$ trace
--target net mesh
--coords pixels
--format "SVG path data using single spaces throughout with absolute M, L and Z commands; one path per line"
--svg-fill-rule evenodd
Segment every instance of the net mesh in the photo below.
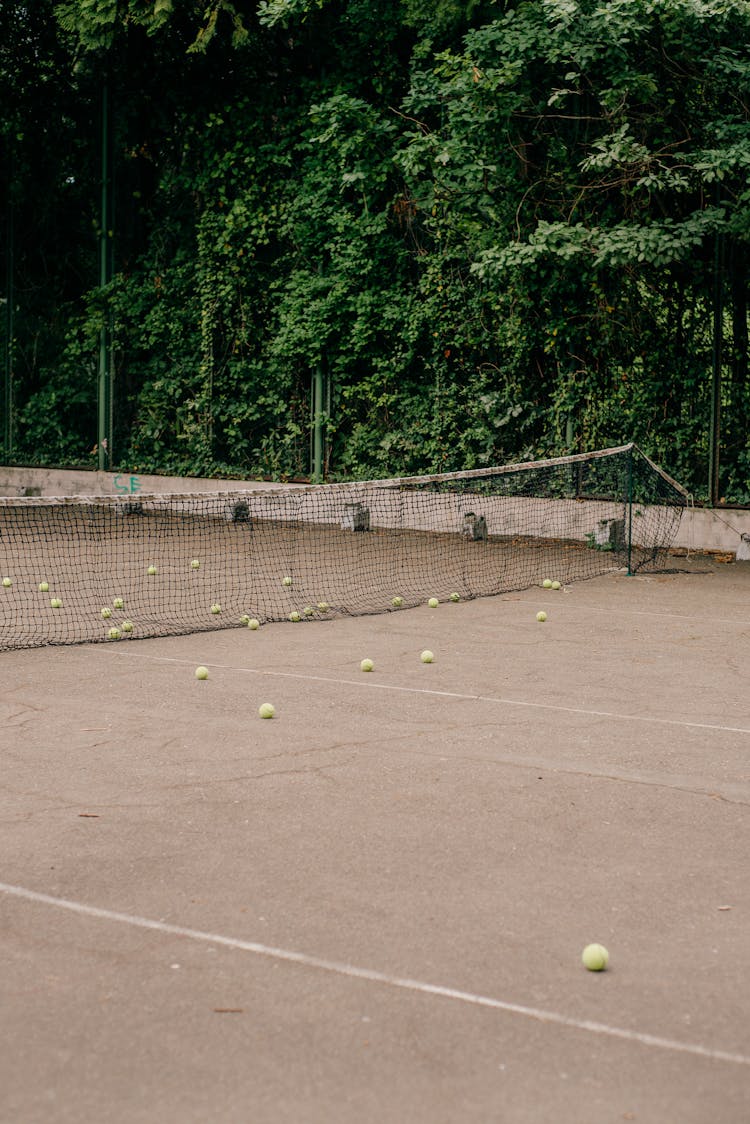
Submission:
M 0 649 L 169 635 L 280 620 L 320 620 L 335 616 L 385 612 L 425 603 L 426 599 L 471 598 L 527 588 L 547 578 L 567 583 L 621 568 L 635 571 L 658 568 L 675 537 L 686 493 L 632 445 L 618 449 L 530 464 L 400 479 L 262 491 L 122 497 L 64 497 L 0 499 Z

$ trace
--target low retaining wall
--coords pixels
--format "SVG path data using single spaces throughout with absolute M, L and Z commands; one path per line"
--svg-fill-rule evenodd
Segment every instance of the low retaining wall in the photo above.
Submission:
M 9 497 L 35 495 L 49 496 L 91 495 L 96 496 L 119 495 L 128 496 L 210 492 L 269 491 L 282 492 L 303 486 L 253 480 L 224 480 L 144 474 L 34 468 L 0 467 L 0 495 Z M 673 547 L 697 551 L 708 551 L 733 554 L 739 549 L 742 534 L 750 534 L 750 509 L 729 509 L 692 508 L 684 511 Z M 452 510 L 448 521 L 451 530 L 456 529 L 457 509 Z M 589 528 L 588 518 L 580 530 L 581 537 Z M 551 501 L 540 501 L 546 505 Z

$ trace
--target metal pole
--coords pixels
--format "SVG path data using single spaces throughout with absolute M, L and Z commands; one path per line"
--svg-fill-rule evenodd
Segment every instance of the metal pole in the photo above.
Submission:
M 627 576 L 632 576 L 632 531 L 633 509 L 633 458 L 634 452 L 632 447 L 628 454 L 627 498 Z
M 9 159 L 9 177 L 6 224 L 7 240 L 6 253 L 5 332 L 3 401 L 3 447 L 6 455 L 11 455 L 13 448 L 13 423 L 12 419 L 13 403 L 14 333 L 14 210 L 13 155 L 12 142 L 8 139 Z
M 313 377 L 312 409 L 313 415 L 313 440 L 312 477 L 314 482 L 319 483 L 323 480 L 323 447 L 324 383 L 322 365 L 319 361 L 316 367 Z
M 709 502 L 712 506 L 717 506 L 720 497 L 719 480 L 721 408 L 723 309 L 723 293 L 721 271 L 721 235 L 717 232 L 715 239 L 713 291 L 713 343 L 711 401 L 709 444 L 708 486 Z
M 99 260 L 99 288 L 103 291 L 111 279 L 110 260 L 110 226 L 111 222 L 110 205 L 111 188 L 110 177 L 109 112 L 109 93 L 107 80 L 104 79 L 101 93 L 101 182 Z M 98 423 L 97 434 L 98 468 L 103 471 L 111 465 L 111 380 L 110 359 L 111 345 L 107 311 L 102 307 L 102 323 L 100 329 L 98 379 Z

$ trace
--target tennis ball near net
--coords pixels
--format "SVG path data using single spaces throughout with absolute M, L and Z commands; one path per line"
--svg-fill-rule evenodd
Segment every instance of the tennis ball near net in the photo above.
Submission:
M 439 605 L 439 600 L 435 597 L 430 597 L 427 603 L 430 608 L 437 608 Z
M 113 608 L 120 610 L 124 608 L 124 602 L 123 598 L 119 597 L 115 597 L 113 600 Z
M 132 633 L 134 627 L 133 622 L 129 621 L 123 621 L 121 627 L 122 633 Z
M 541 623 L 545 622 L 547 619 L 547 614 L 543 611 L 539 611 L 536 615 L 536 620 Z
M 158 573 L 156 565 L 149 565 L 147 569 L 147 574 L 150 576 L 154 576 Z
M 46 581 L 41 581 L 38 586 L 39 592 L 45 593 L 49 591 L 49 583 Z
M 582 961 L 585 967 L 590 971 L 602 971 L 607 969 L 609 958 L 609 954 L 607 950 L 603 945 L 597 943 L 593 943 L 586 946 L 582 953 Z
M 456 603 L 460 601 L 460 594 L 456 592 L 452 592 L 450 596 L 450 601 L 454 603 Z
M 275 715 L 275 709 L 272 703 L 263 703 L 259 708 L 258 713 L 261 719 L 272 719 Z
M 557 591 L 561 589 L 561 583 L 556 580 L 551 583 L 551 589 Z
M 2 580 L 2 584 L 4 588 L 8 588 L 12 587 L 12 579 L 8 577 L 4 577 Z
M 199 680 L 207 680 L 209 676 L 209 672 L 207 667 L 200 665 L 195 670 L 195 678 Z
M 362 672 L 372 672 L 374 669 L 374 663 L 372 659 L 366 658 L 360 662 L 360 668 Z
M 254 618 L 250 618 L 247 623 L 247 627 L 251 630 L 257 630 L 260 626 L 260 622 Z
M 211 613 L 218 616 L 222 611 L 221 605 L 218 603 L 214 603 L 211 607 Z
M 282 585 L 285 587 L 291 587 L 293 583 L 293 579 L 289 576 L 284 576 L 282 579 Z
M 297 623 L 301 620 L 301 616 L 299 612 L 295 610 L 290 613 L 288 619 L 293 622 Z
M 111 617 L 112 613 L 111 609 L 107 607 L 101 608 L 101 615 L 103 619 L 107 619 Z
M 542 581 L 542 587 L 546 589 L 551 589 L 553 584 L 551 579 L 547 578 Z
M 50 607 L 55 608 L 53 609 L 58 609 L 62 607 L 62 600 L 59 598 L 51 598 L 50 601 Z
M 420 658 L 422 663 L 428 664 L 434 662 L 434 655 L 432 651 L 428 650 L 425 650 L 421 652 Z
M 190 565 L 193 570 L 199 569 L 201 564 L 199 559 L 195 558 L 191 560 Z
M 398 608 L 402 607 L 403 603 L 403 598 L 400 596 L 394 596 L 391 603 L 394 607 Z
M 118 627 L 113 627 L 109 629 L 108 634 L 109 639 L 114 640 L 120 639 L 121 635 L 121 631 Z
M 321 612 L 326 612 L 330 609 L 330 605 L 326 602 L 322 601 L 317 604 L 317 609 Z

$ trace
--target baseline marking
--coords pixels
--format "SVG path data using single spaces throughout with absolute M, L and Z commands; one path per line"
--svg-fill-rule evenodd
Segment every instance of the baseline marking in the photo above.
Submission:
M 0 882 L 0 892 L 40 904 L 64 909 L 85 916 L 228 948 L 389 987 L 515 1014 L 540 1022 L 619 1039 L 644 1046 L 684 1053 L 719 1062 L 750 1066 L 750 1056 L 714 1049 L 697 1044 L 657 1036 L 584 1019 L 577 1019 L 558 1013 L 421 981 L 275 947 L 109 910 L 50 895 L 19 886 Z
M 287 678 L 372 689 L 473 701 L 479 701 L 504 705 L 628 721 L 732 733 L 750 734 L 750 727 L 738 727 L 722 725 L 574 707 L 500 697 L 428 689 L 359 680 L 351 680 L 300 673 L 241 667 L 208 662 L 209 667 L 262 676 Z M 194 661 L 171 657 L 111 652 L 119 659 L 123 656 L 191 666 Z

